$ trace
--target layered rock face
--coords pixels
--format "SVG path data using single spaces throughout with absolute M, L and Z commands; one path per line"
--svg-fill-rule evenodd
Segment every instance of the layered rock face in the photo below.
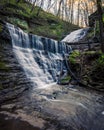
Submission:
M 0 43 L 1 48 L 0 57 L 1 55 L 0 78 L 0 88 L 5 90 L 1 90 L 1 98 L 0 100 L 3 100 L 6 94 L 6 96 L 5 100 L 12 98 L 13 98 L 27 89 L 30 88 L 31 84 L 34 84 L 33 86 L 36 87 L 44 87 L 50 84 L 52 84 L 58 81 L 58 76 L 60 72 L 62 66 L 63 66 L 63 70 L 66 74 L 67 72 L 67 68 L 65 64 L 63 54 L 67 54 L 68 55 L 71 51 L 71 47 L 62 42 L 58 42 L 54 40 L 48 38 L 37 36 L 30 34 L 24 33 L 20 28 L 16 27 L 15 26 L 8 23 L 1 22 L 1 30 L 0 34 L 1 40 L 1 45 Z M 30 82 L 31 79 L 31 83 Z
M 13 51 L 10 37 L 8 30 L 5 27 L 5 23 L 1 22 L 3 23 L 0 22 L 2 26 L 2 29 L 0 33 L 0 102 L 3 102 L 5 100 L 9 100 L 9 99 L 17 97 L 17 96 L 27 89 L 29 89 L 31 86 L 31 82 L 30 84 L 29 78 L 28 80 L 24 72 L 24 71 L 18 62 L 18 61 Z

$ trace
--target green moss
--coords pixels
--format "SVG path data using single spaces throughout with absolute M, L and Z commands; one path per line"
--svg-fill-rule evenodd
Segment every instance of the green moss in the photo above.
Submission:
M 28 30 L 28 25 L 26 21 L 24 20 L 22 20 L 18 18 L 8 18 L 8 20 L 12 23 L 16 25 L 22 29 L 24 30 Z
M 103 54 L 98 58 L 97 62 L 97 66 L 103 67 L 104 69 L 104 54 Z
M 64 77 L 62 80 L 61 78 L 61 83 L 68 83 L 71 79 L 71 77 L 69 76 Z
M 76 64 L 76 57 L 77 59 L 80 55 L 80 52 L 76 50 L 72 52 L 69 57 L 70 63 L 75 64 Z
M 94 54 L 97 52 L 95 51 L 85 51 L 83 54 L 87 55 Z
M 30 32 L 34 34 L 45 36 L 51 38 L 58 40 L 61 40 L 63 36 L 67 35 L 69 33 L 74 30 L 79 29 L 79 27 L 70 23 L 66 22 L 62 20 L 50 13 L 46 12 L 45 11 L 41 9 L 39 16 L 37 16 L 37 14 L 39 7 L 35 6 L 34 10 L 31 12 L 32 5 L 29 3 L 25 2 L 22 0 L 18 3 L 17 4 L 15 0 L 9 0 L 8 2 L 6 1 L 0 1 L 0 4 L 7 6 L 3 9 L 3 13 L 4 11 L 6 15 L 5 16 L 1 14 L 2 15 L 2 19 L 7 19 L 7 21 L 15 25 L 20 27 L 22 29 L 29 33 Z
M 93 81 L 99 83 L 103 83 L 104 84 L 104 72 L 103 74 L 104 70 L 104 54 L 102 54 L 99 58 L 95 60 L 95 62 L 91 65 L 93 66 L 90 73 L 90 76 Z M 104 85 L 103 85 L 103 86 L 104 86 Z
M 9 69 L 4 62 L 0 61 L 0 70 L 7 70 L 5 71 L 9 70 Z

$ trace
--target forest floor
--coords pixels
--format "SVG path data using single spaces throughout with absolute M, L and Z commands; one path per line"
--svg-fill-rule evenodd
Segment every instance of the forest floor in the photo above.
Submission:
M 62 20 L 58 17 L 41 9 L 39 14 L 37 17 L 37 13 L 39 9 L 39 7 L 35 7 L 33 11 L 31 13 L 32 5 L 30 3 L 22 2 L 16 3 L 15 0 L 9 0 L 9 2 L 5 1 L 0 1 L 0 19 L 13 24 L 19 27 L 26 32 L 31 33 L 37 35 L 43 36 L 51 38 L 58 40 L 61 40 L 66 35 L 75 30 L 79 29 L 79 27 L 68 22 Z M 0 29 L 1 31 L 1 26 Z

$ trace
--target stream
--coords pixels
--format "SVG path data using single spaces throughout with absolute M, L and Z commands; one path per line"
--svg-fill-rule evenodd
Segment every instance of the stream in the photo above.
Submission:
M 94 92 L 95 91 L 85 89 L 78 86 L 71 86 L 73 85 L 65 86 L 54 85 L 56 84 L 41 88 L 35 89 L 31 89 L 30 91 L 24 93 L 18 98 L 14 100 L 6 102 L 6 104 L 1 105 L 0 116 L 0 129 L 3 130 L 24 130 L 22 129 L 31 130 L 103 130 L 104 128 L 104 97 L 102 93 Z
M 71 47 L 66 45 L 62 42 L 57 42 L 57 41 L 25 33 L 20 29 L 12 25 L 7 23 L 8 28 L 12 39 L 12 44 L 14 52 L 19 62 L 23 68 L 26 75 L 31 81 L 34 85 L 29 90 L 24 92 L 17 98 L 8 101 L 0 105 L 0 130 L 24 130 L 22 129 L 29 130 L 104 130 L 104 95 L 103 93 L 81 87 L 77 85 L 57 85 L 56 82 L 57 81 L 61 66 L 61 62 L 63 62 L 63 67 L 65 72 L 67 72 L 67 69 L 63 61 L 64 61 L 63 56 L 63 52 L 68 55 L 71 51 Z

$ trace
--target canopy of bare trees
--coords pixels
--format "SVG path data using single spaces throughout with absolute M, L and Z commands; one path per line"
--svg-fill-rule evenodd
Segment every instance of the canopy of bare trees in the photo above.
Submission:
M 80 26 L 88 26 L 88 16 L 94 12 L 97 8 L 97 1 L 95 0 L 26 0 L 28 1 L 32 3 L 33 3 L 33 5 L 31 11 L 32 12 L 36 5 L 37 6 L 38 6 L 44 9 L 45 11 L 54 13 L 54 14 L 58 16 L 62 19 L 70 22 L 74 24 L 76 24 Z M 38 15 L 39 15 L 40 9 L 37 14 Z M 104 3 L 104 0 L 101 1 Z M 21 1 L 19 0 L 18 0 L 16 1 Z
M 95 11 L 96 7 L 94 2 L 93 1 L 85 0 L 60 0 L 60 3 L 59 4 L 57 13 L 61 18 L 71 22 L 72 23 L 82 26 L 87 26 L 88 24 L 88 16 Z

